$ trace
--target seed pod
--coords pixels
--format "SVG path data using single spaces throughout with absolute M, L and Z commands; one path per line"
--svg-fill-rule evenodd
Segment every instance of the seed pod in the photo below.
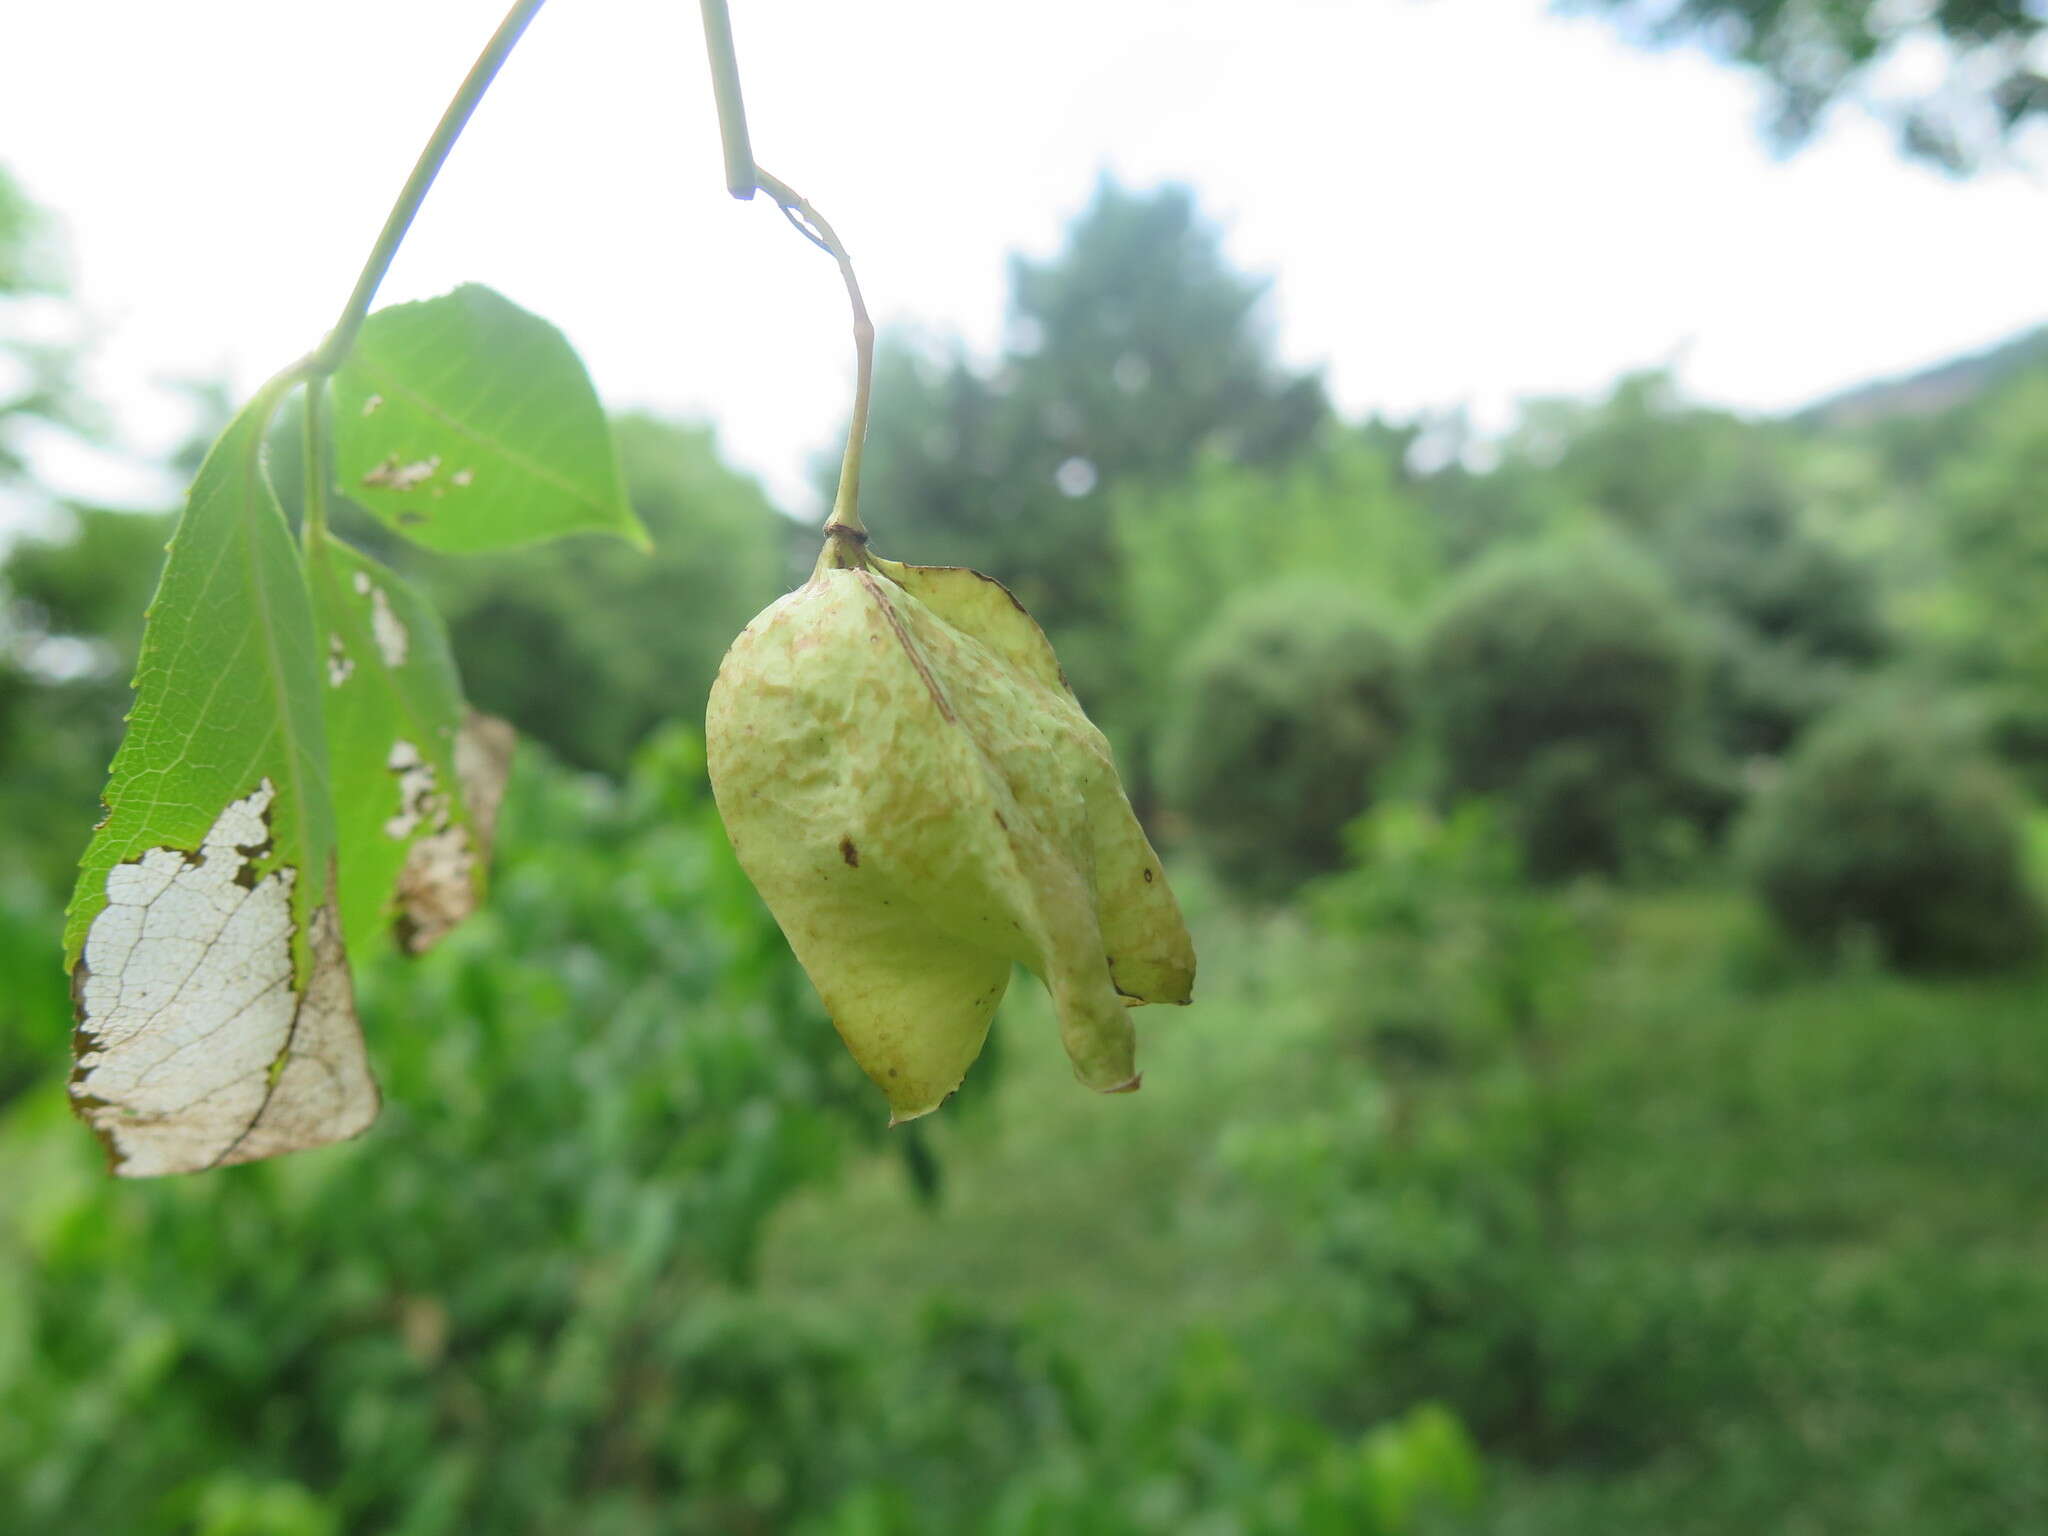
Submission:
M 709 698 L 706 751 L 714 794 L 740 862 L 781 925 L 857 1062 L 887 1095 L 895 1122 L 933 1111 L 952 1093 L 979 1052 L 1014 963 L 1031 969 L 1048 986 L 1077 1078 L 1105 1093 L 1138 1087 L 1128 1004 L 1189 1002 L 1195 964 L 1191 941 L 1158 859 L 1124 798 L 1106 740 L 1081 711 L 1041 630 L 1001 584 L 968 569 L 901 565 L 865 554 L 857 537 L 835 528 L 812 579 L 759 614 L 729 649 Z

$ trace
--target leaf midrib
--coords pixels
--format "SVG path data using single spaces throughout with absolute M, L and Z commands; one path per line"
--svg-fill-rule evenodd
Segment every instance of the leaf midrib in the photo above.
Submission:
M 311 821 L 302 773 L 302 753 L 292 724 L 283 657 L 278 648 L 273 609 L 267 584 L 261 577 L 256 552 L 260 530 L 255 520 L 263 514 L 256 492 L 264 488 L 261 459 L 264 431 L 258 428 L 238 467 L 241 479 L 243 557 L 248 581 L 261 612 L 264 657 L 267 661 L 284 753 L 294 796 L 292 804 L 300 856 L 299 877 L 294 890 L 293 959 L 296 972 L 300 943 L 304 936 L 303 914 L 315 881 L 309 868 Z M 294 991 L 302 991 L 307 976 Z

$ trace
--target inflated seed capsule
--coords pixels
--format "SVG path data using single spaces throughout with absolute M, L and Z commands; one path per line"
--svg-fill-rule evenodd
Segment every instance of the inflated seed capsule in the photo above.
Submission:
M 866 554 L 858 537 L 834 530 L 812 579 L 759 614 L 729 649 L 709 698 L 706 747 L 713 791 L 740 862 L 773 912 L 857 1062 L 887 1096 L 895 1122 L 930 1113 L 954 1091 L 980 1050 L 1015 963 L 1037 973 L 1051 994 L 1077 1078 L 1102 1092 L 1138 1087 L 1129 1004 L 1189 1002 L 1195 964 L 1192 943 L 1159 861 L 1124 796 L 1106 740 L 1081 711 L 1040 628 L 1002 585 L 969 569 L 901 565 Z

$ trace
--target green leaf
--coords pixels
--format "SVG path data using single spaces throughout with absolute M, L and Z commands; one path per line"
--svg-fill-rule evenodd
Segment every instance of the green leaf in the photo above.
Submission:
M 202 466 L 175 534 L 143 638 L 134 705 L 105 796 L 108 813 L 87 850 L 67 920 L 66 945 L 79 1017 L 73 1105 L 99 1132 L 123 1175 L 191 1171 L 341 1139 L 366 1127 L 378 1104 L 358 1029 L 335 899 L 334 832 L 313 614 L 303 568 L 261 461 L 262 437 L 279 392 L 269 387 L 232 422 Z
M 342 490 L 380 520 L 421 545 L 454 553 L 506 548 L 585 531 L 611 532 L 647 548 L 647 537 L 625 498 L 618 460 L 605 415 L 579 358 L 559 330 L 481 285 L 465 285 L 440 298 L 386 308 L 370 316 L 334 382 L 336 466 Z
M 431 606 L 392 572 L 340 541 L 321 536 L 311 551 L 311 577 L 324 661 L 323 697 L 329 737 L 340 868 L 339 891 L 343 931 L 358 962 L 394 936 L 409 953 L 423 952 L 472 911 L 482 895 L 483 870 L 510 756 L 511 728 L 467 710 L 444 627 Z

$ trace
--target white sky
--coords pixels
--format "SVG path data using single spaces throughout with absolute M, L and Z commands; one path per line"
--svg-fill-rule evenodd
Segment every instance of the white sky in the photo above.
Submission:
M 1408 413 L 1466 402 L 1494 422 L 1522 395 L 1597 391 L 1625 368 L 1676 360 L 1695 395 L 1767 410 L 1999 339 L 2048 315 L 2048 190 L 2013 170 L 1956 183 L 1898 160 L 1884 129 L 1846 113 L 1816 148 L 1780 164 L 1760 146 L 1758 86 L 1691 51 L 1644 55 L 1597 21 L 1557 19 L 1536 0 L 1047 0 L 1030 5 L 937 0 L 732 0 L 757 158 L 816 202 L 851 246 L 876 317 L 997 345 L 1011 250 L 1048 254 L 1105 167 L 1133 184 L 1192 181 L 1239 265 L 1274 276 L 1281 352 L 1295 364 L 1322 364 L 1342 410 Z M 0 161 L 65 222 L 77 290 L 96 326 L 94 386 L 134 445 L 160 449 L 180 421 L 161 380 L 226 371 L 243 392 L 315 343 L 330 323 L 413 156 L 502 9 L 499 0 L 0 0 Z M 446 169 L 381 295 L 395 301 L 484 280 L 567 330 L 608 402 L 713 417 L 727 452 L 792 510 L 812 510 L 805 467 L 841 422 L 852 377 L 843 296 L 829 262 L 787 228 L 764 199 L 744 206 L 725 196 L 696 9 L 688 0 L 553 0 L 522 43 Z M 104 469 L 51 452 L 47 471 L 115 495 Z

